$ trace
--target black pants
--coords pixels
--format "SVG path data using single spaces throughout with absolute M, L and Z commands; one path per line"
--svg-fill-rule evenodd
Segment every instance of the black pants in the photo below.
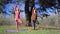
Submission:
M 34 19 L 33 21 L 34 31 L 35 29 L 35 25 L 36 21 Z
M 34 31 L 35 29 L 35 24 L 38 24 L 39 26 L 39 22 L 37 20 L 33 20 Z

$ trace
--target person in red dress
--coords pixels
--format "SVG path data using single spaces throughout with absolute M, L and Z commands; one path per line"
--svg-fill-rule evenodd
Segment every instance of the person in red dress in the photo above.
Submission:
M 22 24 L 23 22 L 21 18 L 20 17 L 20 7 L 18 3 L 17 4 L 15 8 L 14 9 L 15 19 L 16 25 L 16 29 L 18 33 L 18 23 Z

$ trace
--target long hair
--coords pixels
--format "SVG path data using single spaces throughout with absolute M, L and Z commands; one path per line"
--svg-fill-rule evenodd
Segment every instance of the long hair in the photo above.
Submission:
M 32 12 L 32 19 L 35 20 L 37 19 L 37 15 L 35 7 L 33 7 Z

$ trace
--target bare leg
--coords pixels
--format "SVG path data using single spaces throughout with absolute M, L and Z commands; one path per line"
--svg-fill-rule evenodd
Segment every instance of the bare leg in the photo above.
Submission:
M 20 19 L 19 18 L 18 23 L 19 21 L 21 28 L 22 26 L 23 21 Z
M 18 21 L 16 21 L 16 30 L 18 33 Z
M 23 23 L 22 19 L 19 19 L 18 21 L 21 25 Z

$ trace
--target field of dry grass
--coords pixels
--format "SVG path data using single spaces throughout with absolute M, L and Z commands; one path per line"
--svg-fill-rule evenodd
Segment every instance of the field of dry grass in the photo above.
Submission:
M 39 16 L 38 19 L 38 20 L 40 24 L 40 26 L 44 26 L 49 27 L 47 26 L 51 27 L 50 26 L 60 27 L 60 16 L 56 15 L 54 16 L 48 16 L 48 18 L 43 17 L 45 18 L 42 20 L 41 20 Z M 6 19 L 3 14 L 0 14 L 0 25 L 3 25 L 1 24 L 6 25 L 15 25 L 14 17 L 13 13 L 11 16 L 10 14 L 10 17 Z M 23 17 L 24 18 L 21 17 L 23 21 L 24 26 L 26 24 L 26 20 L 25 19 L 27 18 Z
M 30 32 L 17 32 L 19 33 L 15 32 L 11 32 L 13 33 L 7 32 L 5 31 L 11 29 L 15 30 L 15 26 L 14 15 L 13 14 L 11 15 L 10 16 L 7 20 L 2 13 L 1 15 L 0 13 L 0 34 L 60 34 L 60 16 L 56 15 L 57 16 L 48 16 L 48 18 L 43 17 L 45 18 L 42 20 L 41 20 L 39 16 L 38 19 L 38 20 L 40 24 L 39 23 L 40 28 L 39 26 L 38 30 L 32 30 L 31 31 L 32 26 L 29 30 L 31 30 Z M 23 27 L 19 26 L 19 29 L 24 30 L 28 29 L 25 27 L 24 27 L 26 23 L 26 20 L 25 19 L 27 18 L 21 17 L 23 21 Z M 9 25 L 9 26 L 8 27 L 8 25 Z

